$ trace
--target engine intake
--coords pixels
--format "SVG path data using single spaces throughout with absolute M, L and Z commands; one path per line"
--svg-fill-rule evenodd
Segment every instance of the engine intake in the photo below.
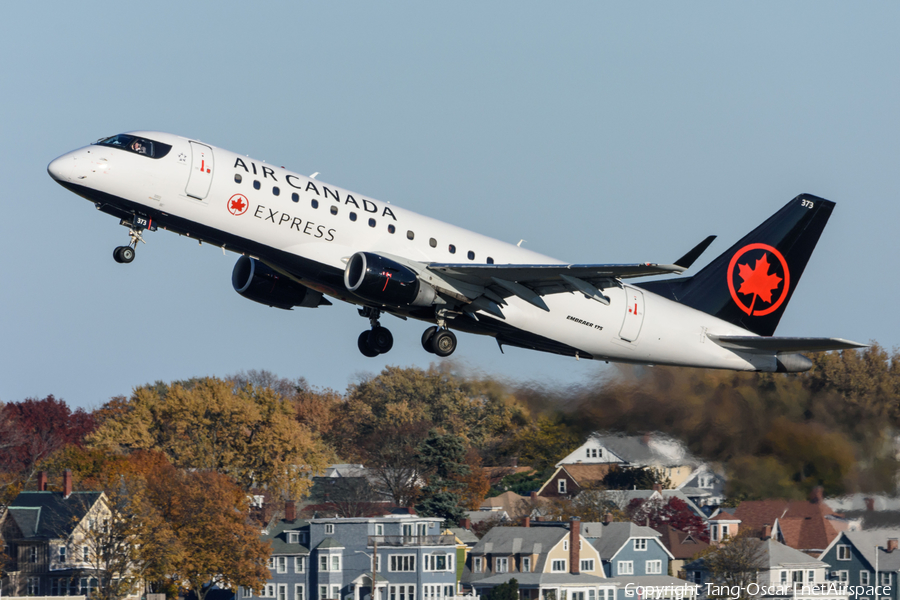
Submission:
M 236 292 L 246 298 L 268 306 L 289 310 L 293 307 L 315 307 L 327 302 L 321 293 L 306 287 L 276 272 L 258 260 L 242 255 L 235 264 L 232 274 L 232 285 Z
M 347 289 L 362 298 L 381 305 L 400 306 L 431 306 L 436 296 L 435 288 L 421 280 L 413 270 L 381 255 L 367 252 L 357 252 L 350 258 L 344 273 L 344 282 Z

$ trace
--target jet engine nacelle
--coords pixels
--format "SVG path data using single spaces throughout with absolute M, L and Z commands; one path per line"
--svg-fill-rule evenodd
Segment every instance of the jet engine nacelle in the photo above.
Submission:
M 235 291 L 244 297 L 259 303 L 269 306 L 288 310 L 294 307 L 315 307 L 325 302 L 321 293 L 306 287 L 276 272 L 256 259 L 245 256 L 241 256 L 235 264 L 232 275 L 232 284 Z
M 393 260 L 377 254 L 366 252 L 356 252 L 349 260 L 344 273 L 344 282 L 347 289 L 366 300 L 382 305 L 397 306 L 431 306 L 434 302 L 436 295 L 435 289 L 430 285 L 420 280 L 415 271 Z

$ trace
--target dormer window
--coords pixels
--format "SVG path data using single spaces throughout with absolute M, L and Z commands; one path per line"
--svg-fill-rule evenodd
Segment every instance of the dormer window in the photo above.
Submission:
M 334 533 L 334 525 L 332 524 L 325 524 L 325 533 L 326 535 L 330 535 Z
M 297 532 L 289 532 L 288 535 L 288 543 L 295 544 L 299 543 L 299 533 Z
M 67 549 L 64 545 L 59 547 L 58 557 L 58 561 L 61 563 L 65 563 L 67 559 Z

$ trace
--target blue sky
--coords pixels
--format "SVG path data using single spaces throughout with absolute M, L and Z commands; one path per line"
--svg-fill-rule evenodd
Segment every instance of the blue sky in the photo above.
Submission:
M 145 382 L 263 369 L 338 390 L 387 364 L 427 366 L 434 358 L 418 345 L 424 324 L 384 318 L 396 338 L 393 352 L 371 360 L 359 355 L 355 337 L 367 325 L 350 305 L 286 312 L 249 302 L 232 291 L 229 277 L 236 257 L 163 231 L 148 234 L 131 266 L 114 263 L 111 250 L 127 241 L 127 230 L 48 178 L 45 167 L 54 157 L 108 135 L 138 128 L 174 132 L 305 173 L 320 172 L 319 179 L 484 233 L 572 262 L 670 262 L 710 233 L 720 237 L 696 266 L 700 267 L 799 193 L 813 193 L 838 205 L 779 328 L 778 335 L 835 336 L 900 346 L 900 321 L 895 314 L 900 212 L 900 35 L 900 5 L 885 2 L 697 3 L 567 3 L 175 2 L 103 4 L 19 2 L 6 7 L 0 24 L 3 217 L 0 221 L 0 327 L 0 401 L 53 394 L 77 406 L 94 407 Z M 491 338 L 463 335 L 454 358 L 459 367 L 511 380 L 551 384 L 589 383 L 605 365 L 511 348 L 502 356 Z

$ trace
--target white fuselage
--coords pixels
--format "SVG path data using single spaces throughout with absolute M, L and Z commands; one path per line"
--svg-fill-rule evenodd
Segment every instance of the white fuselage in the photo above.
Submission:
M 161 216 L 159 225 L 239 253 L 264 259 L 266 250 L 302 258 L 303 272 L 292 272 L 304 285 L 340 300 L 359 303 L 359 299 L 336 282 L 334 274 L 344 270 L 348 257 L 359 251 L 393 255 L 424 263 L 564 264 L 558 260 L 403 209 L 233 152 L 160 132 L 132 132 L 173 146 L 166 157 L 155 159 L 95 144 L 61 156 L 48 167 L 54 178 L 95 202 L 119 203 L 129 211 L 136 207 Z M 584 356 L 612 361 L 750 370 L 775 371 L 775 356 L 736 352 L 713 343 L 706 335 L 754 335 L 749 331 L 629 284 L 603 290 L 610 300 L 607 306 L 578 293 L 560 293 L 543 296 L 549 313 L 511 295 L 503 309 L 505 325 L 571 347 Z M 478 311 L 478 321 L 498 320 L 495 316 Z M 463 329 L 479 332 L 475 320 Z

